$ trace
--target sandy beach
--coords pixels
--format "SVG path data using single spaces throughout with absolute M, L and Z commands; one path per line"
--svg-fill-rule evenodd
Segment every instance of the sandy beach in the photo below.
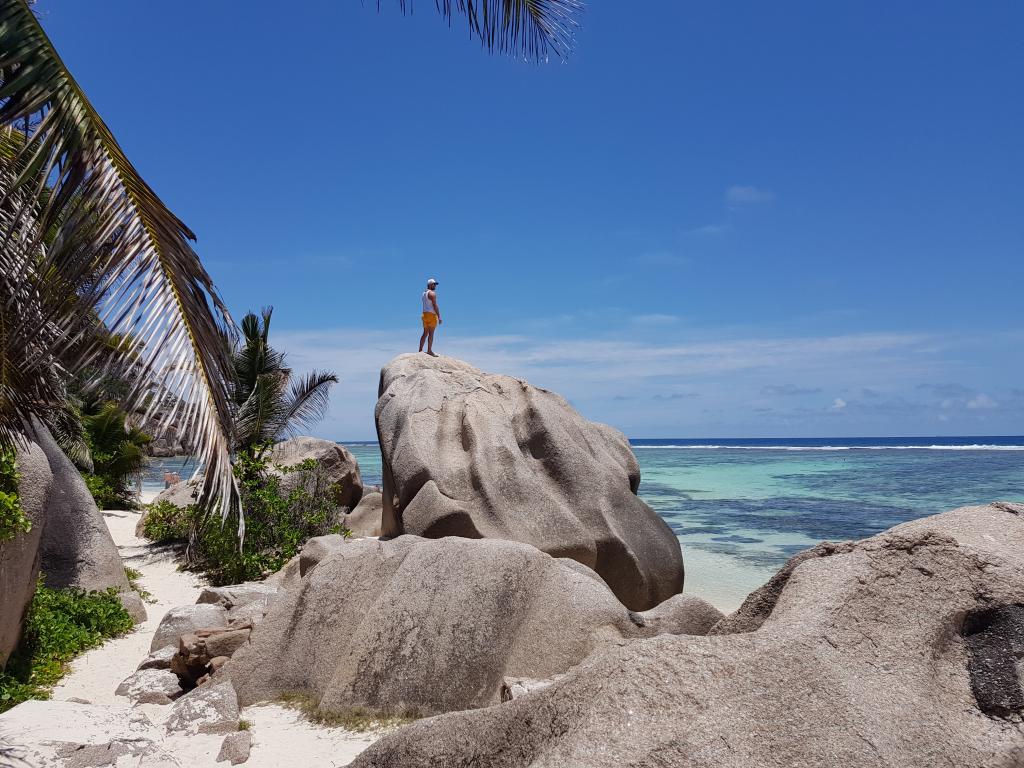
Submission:
M 112 510 L 102 513 L 126 565 L 142 572 L 140 585 L 152 594 L 153 603 L 147 604 L 148 619 L 125 637 L 114 639 L 76 659 L 70 672 L 53 691 L 53 700 L 79 700 L 121 708 L 129 702 L 114 693 L 119 683 L 133 673 L 148 653 L 153 634 L 167 610 L 176 606 L 194 603 L 206 582 L 192 573 L 178 570 L 173 551 L 155 546 L 134 535 L 141 512 Z M 374 732 L 354 733 L 338 728 L 321 727 L 308 722 L 296 711 L 270 703 L 242 708 L 241 717 L 251 724 L 252 750 L 247 766 L 266 768 L 289 765 L 344 766 L 382 734 Z M 162 746 L 184 766 L 214 766 L 224 737 L 220 735 L 175 735 L 166 736 Z M 160 729 L 171 710 L 169 706 L 142 704 L 137 706 Z M 143 491 L 143 502 L 149 502 L 154 493 Z

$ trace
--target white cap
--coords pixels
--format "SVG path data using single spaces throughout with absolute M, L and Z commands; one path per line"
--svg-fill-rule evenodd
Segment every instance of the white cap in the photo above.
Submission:
M 439 283 L 436 279 L 432 278 L 429 278 L 427 282 L 428 287 L 432 285 L 437 286 L 435 285 L 439 285 Z

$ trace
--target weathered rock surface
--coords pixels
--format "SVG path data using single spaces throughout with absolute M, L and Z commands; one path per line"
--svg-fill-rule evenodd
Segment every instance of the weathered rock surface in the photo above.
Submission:
M 571 557 L 598 572 L 624 604 L 634 610 L 646 610 L 683 590 L 683 561 L 678 541 L 666 523 L 636 495 L 640 479 L 639 467 L 625 436 L 610 427 L 585 420 L 560 396 L 511 377 L 488 374 L 453 358 L 410 354 L 399 356 L 382 369 L 376 415 L 383 462 L 383 535 L 409 533 L 434 538 L 448 535 L 521 541 L 557 557 Z
M 376 492 L 365 493 L 355 508 L 345 516 L 342 522 L 352 533 L 356 537 L 379 537 L 381 533 L 381 525 L 383 505 L 381 494 Z
M 800 560 L 785 580 L 751 596 L 741 610 L 755 631 L 705 636 L 662 636 L 600 651 L 559 681 L 499 707 L 445 715 L 405 727 L 377 742 L 352 763 L 353 768 L 438 766 L 514 767 L 521 766 L 646 766 L 777 768 L 784 766 L 857 766 L 863 768 L 1008 768 L 1024 764 L 1024 731 L 1019 672 L 1013 650 L 1019 631 L 1012 626 L 1016 607 L 1024 605 L 1024 516 L 1011 505 L 966 508 L 902 525 L 874 537 Z M 972 637 L 990 630 L 1001 639 L 979 654 Z
M 226 628 L 228 624 L 227 617 L 227 609 L 220 605 L 206 604 L 197 604 L 177 607 L 168 611 L 157 628 L 150 646 L 151 653 L 169 646 L 176 648 L 182 635 L 208 628 Z
M 154 669 L 169 669 L 172 657 L 177 653 L 177 646 L 168 644 L 163 647 L 154 651 L 139 664 L 137 670 Z
M 16 462 L 19 475 L 18 491 L 21 507 L 32 526 L 29 532 L 16 533 L 12 540 L 0 543 L 0 669 L 17 645 L 24 616 L 35 590 L 40 560 L 40 541 L 45 524 L 46 506 L 53 480 L 49 463 L 40 446 L 31 442 L 24 442 L 17 451 Z
M 177 676 L 167 669 L 148 668 L 135 672 L 121 683 L 115 691 L 115 695 L 123 696 L 129 699 L 132 703 L 169 704 L 184 693 Z
M 290 439 L 276 444 L 267 452 L 266 457 L 271 467 L 293 467 L 309 459 L 317 460 L 326 489 L 337 506 L 352 509 L 358 504 L 363 492 L 363 488 L 357 459 L 344 447 L 331 441 L 303 436 Z M 281 473 L 280 487 L 282 494 L 286 495 L 301 484 L 310 482 L 310 473 L 302 472 Z
M 53 483 L 47 501 L 46 521 L 41 540 L 41 566 L 48 586 L 55 588 L 76 587 L 87 591 L 114 588 L 128 593 L 130 589 L 124 570 L 124 564 L 101 513 L 78 470 L 64 454 L 47 431 L 38 430 L 35 439 L 47 457 L 53 476 Z
M 229 761 L 232 765 L 236 765 L 246 762 L 250 756 L 251 746 L 251 732 L 247 731 L 237 731 L 226 736 L 216 759 L 219 762 Z
M 67 701 L 27 701 L 0 715 L 0 743 L 5 749 L 0 754 L 0 764 L 16 767 L 31 766 L 38 768 L 57 766 L 68 768 L 76 766 L 135 765 L 157 765 L 163 735 L 142 711 L 126 705 L 96 705 Z
M 303 577 L 322 560 L 330 554 L 345 547 L 348 542 L 343 536 L 336 534 L 329 534 L 309 539 L 304 545 L 298 557 L 299 576 Z
M 217 587 L 205 587 L 197 599 L 197 604 L 211 604 L 220 605 L 229 610 L 247 605 L 253 602 L 265 602 L 277 594 L 278 590 L 276 586 L 262 582 L 244 582 L 246 583 Z
M 326 711 L 358 706 L 393 712 L 412 710 L 428 713 L 498 704 L 505 677 L 546 678 L 566 671 L 600 646 L 656 633 L 642 614 L 630 614 L 601 579 L 577 562 L 553 558 L 528 545 L 504 540 L 471 540 L 453 537 L 436 540 L 405 536 L 388 541 L 361 538 L 325 552 L 296 588 L 288 590 L 221 672 L 235 682 L 242 704 L 274 699 L 285 693 L 305 693 L 317 699 Z
M 239 628 L 197 630 L 193 633 L 185 634 L 179 638 L 178 653 L 171 659 L 170 668 L 186 687 L 190 688 L 205 681 L 222 663 L 214 664 L 215 659 L 228 659 L 247 642 L 251 631 L 251 627 Z
M 722 612 L 704 600 L 692 595 L 676 595 L 648 611 L 638 614 L 633 614 L 634 621 L 652 629 L 657 634 L 705 635 L 724 618 Z
M 31 439 L 18 447 L 16 459 L 19 475 L 19 496 L 22 508 L 32 525 L 30 532 L 16 534 L 15 539 L 0 544 L 0 667 L 17 644 L 25 611 L 32 597 L 40 570 L 44 571 L 47 587 L 76 587 L 86 590 L 103 590 L 113 586 L 121 593 L 124 606 L 137 623 L 146 619 L 145 605 L 130 588 L 121 558 L 102 516 L 78 471 L 59 448 L 45 427 L 37 423 Z
M 230 681 L 222 681 L 197 688 L 183 696 L 175 702 L 166 723 L 166 731 L 171 732 L 183 732 L 188 734 L 205 733 L 230 733 L 238 730 L 239 718 L 238 698 Z

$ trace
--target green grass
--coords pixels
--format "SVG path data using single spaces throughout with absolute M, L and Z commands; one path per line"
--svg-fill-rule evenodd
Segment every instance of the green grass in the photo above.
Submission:
M 143 575 L 142 572 L 127 565 L 124 570 L 129 583 L 130 588 L 136 592 L 144 602 L 154 605 L 157 601 L 150 592 L 143 587 L 140 582 Z
M 134 622 L 122 605 L 114 589 L 88 593 L 75 589 L 56 590 L 44 587 L 41 577 L 30 606 L 19 645 L 0 674 L 0 713 L 30 699 L 47 699 L 53 686 L 66 674 L 69 662 L 83 651 L 101 645 L 106 639 L 125 634 L 133 629 Z
M 408 724 L 420 718 L 420 714 L 409 711 L 398 713 L 382 712 L 363 707 L 351 707 L 341 710 L 325 710 L 320 708 L 317 700 L 308 694 L 290 693 L 281 696 L 278 701 L 285 707 L 301 712 L 307 720 L 318 725 L 340 728 L 351 731 L 359 732 L 384 728 L 392 728 Z
M 238 725 L 238 731 L 246 731 L 251 730 L 253 724 L 252 721 L 245 719 L 240 719 Z

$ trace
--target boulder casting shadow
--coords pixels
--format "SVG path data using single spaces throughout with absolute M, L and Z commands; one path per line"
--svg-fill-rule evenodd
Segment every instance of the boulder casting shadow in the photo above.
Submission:
M 408 354 L 397 357 L 382 369 L 375 416 L 382 455 L 382 532 L 386 537 L 408 533 L 433 538 L 448 536 L 503 539 L 527 543 L 553 556 L 572 558 L 599 573 L 623 603 L 633 610 L 645 610 L 682 591 L 684 575 L 681 548 L 669 526 L 636 495 L 640 480 L 639 466 L 626 438 L 612 427 L 587 421 L 560 396 L 511 377 L 489 374 L 453 358 Z
M 961 509 L 901 525 L 877 536 L 801 558 L 784 579 L 752 595 L 740 610 L 707 636 L 660 636 L 598 651 L 561 680 L 496 707 L 444 715 L 403 728 L 372 745 L 352 763 L 353 768 L 460 766 L 516 768 L 522 766 L 646 766 L 777 768 L 781 766 L 857 766 L 863 768 L 1008 768 L 1024 764 L 1024 735 L 1019 708 L 1020 610 L 1024 595 L 1024 506 L 1000 504 Z
M 362 707 L 382 712 L 428 714 L 497 704 L 506 678 L 546 679 L 565 672 L 599 647 L 669 631 L 707 632 L 722 614 L 696 597 L 680 596 L 646 615 L 628 611 L 594 572 L 571 560 L 553 558 L 531 546 L 515 542 L 451 537 L 435 540 L 404 536 L 388 541 L 365 539 L 344 543 L 323 537 L 302 562 L 302 580 L 284 594 L 220 673 L 233 680 L 243 705 L 296 693 L 313 697 L 326 712 Z

